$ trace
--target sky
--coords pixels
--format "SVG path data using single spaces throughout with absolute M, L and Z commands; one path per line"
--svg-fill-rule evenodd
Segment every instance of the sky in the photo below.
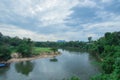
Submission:
M 62 40 L 71 41 L 69 40 L 78 41 L 76 40 L 82 41 L 86 41 L 90 35 L 93 39 L 93 40 L 97 40 L 99 38 L 105 34 L 103 33 L 109 32 L 120 31 L 120 0 L 0 0 L 0 32 L 2 32 L 2 34 L 7 35 L 13 37 L 18 36 L 21 38 L 25 37 L 30 38 L 34 41 L 53 41 Z

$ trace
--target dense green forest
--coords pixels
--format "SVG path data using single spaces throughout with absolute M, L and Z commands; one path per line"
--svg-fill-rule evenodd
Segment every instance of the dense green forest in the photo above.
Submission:
M 96 41 L 95 41 L 91 44 L 89 45 L 89 49 L 93 54 L 97 54 L 101 59 L 101 66 L 103 70 L 103 73 L 92 78 L 91 80 L 120 80 L 120 32 L 114 32 L 112 33 L 108 32 L 106 33 L 105 33 L 104 37 L 102 37 Z
M 20 39 L 19 37 L 15 37 L 11 38 L 12 37 L 2 35 L 2 33 L 0 33 L 0 61 L 6 61 L 11 58 L 11 54 L 12 52 L 16 52 L 21 53 L 21 54 L 23 57 L 27 57 L 31 56 L 34 44 L 33 43 L 31 40 L 32 39 L 26 38 Z

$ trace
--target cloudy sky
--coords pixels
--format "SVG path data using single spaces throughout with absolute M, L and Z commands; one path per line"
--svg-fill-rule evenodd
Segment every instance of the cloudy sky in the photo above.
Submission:
M 45 41 L 50 40 L 48 41 L 65 40 L 75 40 L 86 41 L 87 39 L 87 37 L 91 36 L 94 38 L 92 39 L 97 39 L 102 36 L 103 36 L 105 32 L 109 32 L 120 31 L 120 0 L 0 0 L 0 33 L 1 31 L 4 35 L 8 35 L 12 37 L 17 36 L 21 37 L 20 38 L 24 37 L 28 37 L 35 41 Z

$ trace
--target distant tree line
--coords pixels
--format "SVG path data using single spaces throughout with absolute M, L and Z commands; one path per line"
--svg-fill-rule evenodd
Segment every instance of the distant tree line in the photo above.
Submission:
M 40 47 L 46 47 L 59 48 L 74 48 L 82 50 L 84 50 L 88 49 L 88 43 L 86 42 L 80 41 L 76 41 L 62 42 L 52 42 L 46 41 L 48 42 L 35 42 L 35 46 Z

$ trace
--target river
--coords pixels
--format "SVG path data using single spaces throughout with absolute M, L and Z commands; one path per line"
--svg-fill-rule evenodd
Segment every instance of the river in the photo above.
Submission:
M 9 67 L 5 68 L 0 68 L 0 80 L 63 80 L 72 76 L 77 76 L 81 78 L 81 80 L 89 80 L 90 78 L 91 77 L 101 72 L 97 64 L 94 64 L 95 60 L 96 61 L 94 57 L 88 53 L 86 52 L 71 51 L 59 49 L 59 50 L 61 53 L 61 55 L 56 56 L 58 57 L 50 58 L 43 58 L 30 61 L 21 62 L 17 62 L 11 63 Z

